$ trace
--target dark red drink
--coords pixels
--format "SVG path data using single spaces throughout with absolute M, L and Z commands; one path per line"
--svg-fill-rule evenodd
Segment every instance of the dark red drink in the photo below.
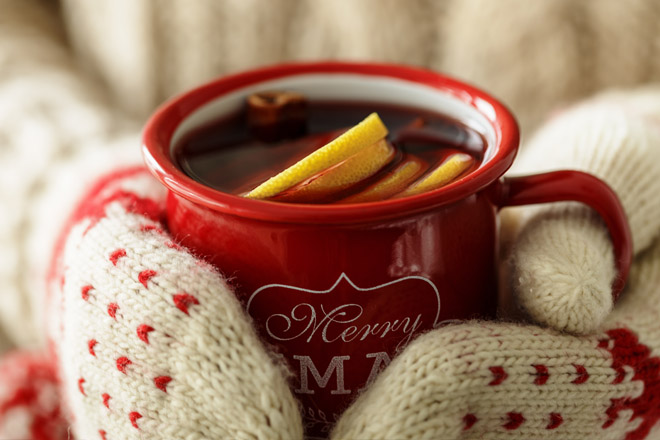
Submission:
M 422 178 L 451 155 L 458 152 L 467 153 L 476 159 L 463 176 L 479 166 L 485 149 L 485 141 L 479 133 L 463 124 L 438 114 L 404 107 L 371 103 L 310 102 L 306 110 L 307 134 L 272 142 L 262 141 L 248 128 L 247 111 L 239 112 L 198 130 L 185 138 L 175 149 L 175 160 L 187 175 L 211 187 L 230 194 L 242 195 L 324 145 L 350 127 L 361 121 L 370 113 L 377 112 L 389 130 L 388 140 L 394 145 L 396 153 L 392 159 L 375 174 L 340 191 L 318 197 L 304 199 L 304 203 L 350 203 L 359 194 L 394 171 L 403 163 L 413 158 L 422 164 L 416 178 Z M 277 201 L 292 201 L 283 194 L 270 199 Z

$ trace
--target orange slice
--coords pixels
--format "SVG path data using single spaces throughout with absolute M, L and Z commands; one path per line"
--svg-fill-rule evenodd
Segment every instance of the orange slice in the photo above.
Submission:
M 460 153 L 455 153 L 450 156 L 435 169 L 417 182 L 401 193 L 396 196 L 401 197 L 413 195 L 433 190 L 441 187 L 449 183 L 455 179 L 468 169 L 474 164 L 474 158 L 468 154 Z
M 289 189 L 272 198 L 272 200 L 288 202 L 296 202 L 301 203 L 321 200 L 372 176 L 389 163 L 395 155 L 395 148 L 383 138 L 338 164 Z
M 264 199 L 272 197 L 293 186 L 347 159 L 366 147 L 376 143 L 387 135 L 387 129 L 376 113 L 372 113 L 368 117 L 327 144 L 258 186 L 244 196 L 255 199 Z
M 421 160 L 416 157 L 410 157 L 400 164 L 390 173 L 385 177 L 361 192 L 340 201 L 343 203 L 360 203 L 386 199 L 402 191 L 424 171 L 425 165 Z

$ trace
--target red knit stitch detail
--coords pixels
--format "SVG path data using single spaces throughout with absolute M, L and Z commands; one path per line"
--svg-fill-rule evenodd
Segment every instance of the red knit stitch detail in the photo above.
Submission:
M 188 307 L 193 304 L 198 306 L 199 302 L 194 296 L 186 293 L 181 293 L 173 295 L 173 300 L 176 307 L 183 312 L 188 315 Z
M 146 224 L 140 225 L 140 228 L 139 228 L 141 232 L 148 232 L 153 231 L 159 234 L 163 234 L 164 233 L 162 229 L 154 225 Z
M 154 221 L 160 221 L 165 213 L 160 203 L 150 199 L 143 199 L 134 194 L 123 191 L 116 191 L 107 196 L 115 184 L 123 179 L 150 175 L 144 166 L 140 165 L 120 170 L 107 175 L 97 181 L 85 195 L 66 221 L 64 226 L 59 232 L 55 243 L 46 278 L 50 281 L 56 280 L 63 273 L 62 258 L 61 258 L 67 238 L 72 228 L 82 220 L 89 217 L 93 223 L 106 216 L 106 205 L 115 201 L 123 205 L 127 211 L 145 216 Z M 47 292 L 47 299 L 53 295 L 54 289 L 49 288 Z
M 142 324 L 137 327 L 137 335 L 139 339 L 148 344 L 149 344 L 148 333 L 154 330 L 154 328 L 146 324 Z
M 94 356 L 96 356 L 96 354 L 94 348 L 98 342 L 98 341 L 94 339 L 90 339 L 88 342 L 88 349 L 90 354 Z
M 136 428 L 137 429 L 139 429 L 137 422 L 138 419 L 142 418 L 142 415 L 138 412 L 134 411 L 130 413 L 129 414 L 129 419 L 131 422 L 132 426 Z
M 603 429 L 609 428 L 618 418 L 618 414 L 620 410 L 624 408 L 627 398 L 612 398 L 610 406 L 606 410 L 607 419 L 602 426 Z
M 126 256 L 126 252 L 125 250 L 120 248 L 114 251 L 110 254 L 109 259 L 112 263 L 115 267 L 116 266 L 119 259 L 119 258 L 124 257 Z
M 584 383 L 588 380 L 590 376 L 587 371 L 585 367 L 583 365 L 573 364 L 576 370 L 577 375 L 579 375 L 571 382 L 574 384 L 579 385 Z
M 109 315 L 110 316 L 114 319 L 116 319 L 116 312 L 119 308 L 118 304 L 116 303 L 110 303 L 108 306 L 107 310 Z
M 159 376 L 154 379 L 154 383 L 157 388 L 165 392 L 167 392 L 166 388 L 169 383 L 172 379 L 171 377 L 167 376 Z
M 102 396 L 103 404 L 105 407 L 109 409 L 109 401 L 111 398 L 111 396 L 107 393 L 103 393 Z
M 99 433 L 102 440 L 107 440 L 106 437 L 106 431 L 102 430 L 99 430 Z
M 157 272 L 153 270 L 145 270 L 141 272 L 140 272 L 138 276 L 138 281 L 146 288 L 148 288 L 147 284 L 148 280 L 157 274 Z
M 463 417 L 464 426 L 463 431 L 471 429 L 478 420 L 478 419 L 475 414 L 469 413 Z
M 508 378 L 508 375 L 503 368 L 504 367 L 497 366 L 493 367 L 489 367 L 489 369 L 494 377 L 488 385 L 493 386 L 499 385 L 505 380 Z
M 633 372 L 632 381 L 642 381 L 644 387 L 642 393 L 634 398 L 625 396 L 617 399 L 611 399 L 611 405 L 606 411 L 608 419 L 603 425 L 603 429 L 611 426 L 618 417 L 618 413 L 623 410 L 633 410 L 629 420 L 631 422 L 638 418 L 643 419 L 635 430 L 628 433 L 624 440 L 641 440 L 646 438 L 651 430 L 660 419 L 660 358 L 651 356 L 650 348 L 639 342 L 636 334 L 624 327 L 606 332 L 612 342 L 610 352 L 612 356 L 612 368 L 616 371 L 623 370 L 623 365 L 631 368 Z
M 546 427 L 547 430 L 552 430 L 557 428 L 561 425 L 563 424 L 563 417 L 558 413 L 550 413 L 550 421 Z
M 181 246 L 177 244 L 172 241 L 169 241 L 165 243 L 167 247 L 177 250 L 182 250 L 182 248 Z
M 626 371 L 621 367 L 616 367 L 618 368 L 614 368 L 616 372 L 616 376 L 615 377 L 611 383 L 614 384 L 618 384 L 622 383 L 625 378 L 626 374 Z
M 88 285 L 81 287 L 81 296 L 83 300 L 87 301 L 89 298 L 89 291 L 94 288 L 92 287 L 94 286 Z
M 508 430 L 515 430 L 519 428 L 525 421 L 525 419 L 521 413 L 513 412 L 506 413 L 509 421 L 502 426 Z
M 86 396 L 86 394 L 84 390 L 83 385 L 85 383 L 85 379 L 83 378 L 79 378 L 78 381 L 78 386 L 80 393 Z
M 132 362 L 126 357 L 121 357 L 116 360 L 116 365 L 118 370 L 123 373 L 126 374 L 126 369 Z
M 547 381 L 549 377 L 549 375 L 548 368 L 544 365 L 533 365 L 536 370 L 536 379 L 534 380 L 534 384 L 537 385 L 544 385 Z

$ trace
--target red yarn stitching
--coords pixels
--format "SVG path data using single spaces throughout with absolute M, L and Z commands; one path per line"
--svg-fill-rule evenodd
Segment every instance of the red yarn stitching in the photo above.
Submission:
M 173 249 L 178 250 L 182 250 L 182 248 L 181 246 L 177 244 L 172 241 L 168 241 L 167 243 L 166 241 L 166 246 Z
M 535 385 L 544 385 L 547 381 L 549 377 L 549 373 L 547 367 L 543 365 L 533 365 L 536 370 L 536 376 L 537 376 L 534 382 Z
M 81 287 L 81 296 L 83 300 L 87 301 L 89 298 L 89 291 L 94 288 L 92 287 L 94 286 L 88 285 Z
M 146 343 L 149 344 L 148 333 L 154 330 L 155 329 L 146 324 L 142 324 L 137 327 L 137 337 Z
M 525 421 L 525 419 L 521 413 L 513 412 L 507 413 L 508 418 L 508 422 L 502 426 L 508 430 L 514 430 L 519 428 Z
M 154 225 L 146 224 L 142 224 L 144 225 L 140 225 L 140 231 L 142 232 L 146 232 L 153 231 L 159 234 L 163 234 L 164 232 L 162 229 Z
M 627 440 L 643 440 L 660 419 L 660 358 L 650 356 L 651 352 L 647 346 L 639 342 L 636 334 L 625 328 L 609 330 L 607 334 L 613 342 L 610 352 L 612 356 L 612 367 L 617 373 L 617 379 L 624 365 L 631 367 L 634 373 L 632 379 L 642 381 L 644 386 L 642 394 L 635 398 L 627 397 L 611 399 L 611 405 L 606 411 L 608 419 L 603 425 L 603 429 L 611 426 L 618 417 L 618 413 L 623 410 L 633 410 L 629 422 L 641 417 L 642 421 L 634 431 L 629 432 L 625 438 Z
M 114 319 L 116 319 L 116 312 L 119 308 L 118 304 L 116 303 L 110 303 L 107 310 L 109 315 Z
M 623 409 L 628 399 L 626 398 L 612 398 L 610 406 L 606 410 L 606 414 L 608 418 L 601 427 L 604 429 L 609 428 L 618 418 L 618 414 L 621 409 Z
M 504 367 L 497 366 L 493 367 L 489 367 L 489 369 L 493 375 L 494 376 L 493 380 L 487 385 L 494 386 L 499 385 L 505 380 L 508 378 L 508 375 L 503 368 Z
M 96 357 L 96 354 L 94 348 L 97 343 L 97 340 L 93 339 L 92 339 L 88 341 L 88 349 L 90 354 Z
M 102 394 L 103 404 L 104 406 L 109 409 L 109 401 L 111 397 L 109 394 L 105 393 Z
M 588 380 L 590 376 L 587 371 L 585 367 L 583 365 L 573 364 L 576 370 L 577 375 L 579 375 L 571 382 L 574 384 L 579 385 L 584 383 Z
M 193 296 L 189 294 L 185 293 L 182 293 L 173 295 L 173 300 L 176 307 L 183 312 L 188 315 L 188 308 L 191 304 L 198 305 L 199 301 Z
M 142 415 L 138 412 L 134 411 L 130 413 L 129 414 L 129 421 L 130 419 L 132 425 L 137 429 L 139 429 L 137 422 L 138 419 L 142 418 Z
M 116 365 L 118 370 L 123 373 L 126 374 L 126 369 L 132 362 L 126 357 L 121 357 L 116 360 Z
M 154 379 L 154 383 L 157 388 L 165 392 L 167 392 L 166 388 L 169 383 L 172 379 L 171 377 L 167 376 L 159 376 Z
M 73 227 L 85 218 L 90 218 L 93 224 L 106 216 L 105 208 L 107 204 L 116 201 L 122 204 L 127 211 L 143 215 L 154 221 L 159 221 L 163 215 L 163 211 L 160 205 L 153 200 L 140 198 L 134 194 L 123 191 L 116 191 L 106 197 L 104 195 L 112 186 L 123 179 L 139 176 L 148 176 L 149 172 L 142 166 L 135 166 L 111 173 L 98 180 L 88 192 L 80 199 L 84 202 L 78 204 L 74 211 L 68 218 L 64 226 L 58 234 L 48 269 L 47 278 L 50 281 L 56 280 L 62 272 L 62 255 L 68 235 Z M 53 293 L 53 289 L 49 288 L 47 294 L 49 300 Z
M 471 429 L 478 420 L 476 416 L 471 413 L 467 413 L 463 418 L 464 426 L 463 431 Z
M 145 270 L 141 272 L 140 272 L 138 276 L 138 281 L 143 284 L 144 288 L 148 288 L 147 284 L 148 280 L 157 274 L 157 272 L 153 270 Z
M 125 250 L 120 248 L 114 251 L 110 254 L 109 259 L 112 263 L 115 267 L 116 266 L 119 259 L 119 258 L 124 257 L 126 256 L 126 252 Z
M 79 380 L 78 378 L 78 387 L 80 392 L 85 396 L 86 396 L 86 394 L 84 390 L 83 385 L 85 383 L 85 379 L 84 378 L 80 378 Z
M 107 440 L 106 437 L 106 431 L 102 430 L 99 430 L 99 434 L 100 434 L 102 440 Z
M 563 424 L 563 417 L 558 413 L 550 413 L 550 421 L 548 425 L 546 427 L 547 430 L 552 430 L 557 428 L 561 425 Z

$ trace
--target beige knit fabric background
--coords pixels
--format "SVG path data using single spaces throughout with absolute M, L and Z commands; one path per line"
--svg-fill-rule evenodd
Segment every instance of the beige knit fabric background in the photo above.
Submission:
M 524 137 L 551 111 L 601 89 L 660 81 L 660 4 L 652 0 L 587 0 L 578 2 L 567 0 L 432 1 L 428 0 L 336 0 L 332 1 L 176 0 L 63 0 L 62 4 L 44 0 L 4 0 L 0 5 L 0 162 L 2 166 L 0 200 L 5 216 L 0 223 L 0 289 L 4 297 L 3 322 L 14 340 L 23 344 L 39 340 L 36 332 L 25 329 L 30 316 L 40 316 L 32 306 L 39 301 L 41 287 L 39 275 L 47 263 L 50 244 L 66 209 L 48 213 L 49 227 L 29 214 L 38 210 L 34 201 L 48 199 L 47 194 L 59 194 L 61 207 L 75 198 L 85 179 L 66 182 L 50 177 L 70 158 L 80 152 L 131 156 L 131 142 L 137 143 L 137 133 L 147 114 L 165 98 L 223 73 L 284 60 L 335 58 L 389 61 L 427 66 L 470 81 L 495 94 L 512 107 L 521 123 Z M 90 179 L 108 160 L 98 159 L 96 168 L 89 157 L 86 169 Z M 132 133 L 132 140 L 119 141 L 125 133 Z M 106 146 L 119 142 L 124 148 Z
M 660 81 L 660 3 L 654 0 L 496 0 L 331 0 L 157 0 L 62 0 L 61 5 L 48 0 L 4 0 L 0 1 L 0 275 L 0 322 L 9 339 L 4 346 L 43 344 L 43 314 L 56 311 L 44 309 L 45 275 L 55 237 L 76 198 L 102 170 L 138 161 L 139 128 L 156 105 L 168 97 L 215 76 L 254 66 L 288 60 L 335 58 L 388 61 L 420 65 L 443 71 L 471 82 L 501 98 L 519 116 L 524 136 L 530 134 L 548 113 L 600 90 Z M 520 383 L 529 379 L 530 360 L 515 356 L 519 339 L 536 342 L 534 355 L 543 359 L 554 380 L 575 384 L 576 364 L 584 364 L 594 379 L 586 385 L 619 379 L 595 337 L 579 339 L 527 328 L 504 327 L 494 355 L 508 349 L 505 367 L 514 379 L 504 383 L 505 394 L 493 394 L 495 404 L 510 402 L 514 395 L 522 399 L 521 407 L 547 398 L 542 408 L 530 409 L 521 435 L 547 431 L 547 414 L 554 414 L 550 392 L 520 393 Z M 452 356 L 447 344 L 493 347 L 492 335 L 501 331 L 500 324 L 489 324 L 482 330 L 446 329 L 433 344 L 422 338 L 345 417 L 335 436 L 342 438 L 378 428 L 373 413 L 388 393 L 401 399 L 387 399 L 393 403 L 419 400 L 418 389 L 397 387 L 398 368 L 424 364 L 419 358 Z M 484 412 L 498 405 L 481 406 L 479 388 L 493 380 L 492 370 L 457 372 L 424 392 L 431 402 L 444 401 L 457 411 L 441 432 L 463 432 L 462 413 L 474 408 Z M 586 395 L 584 405 L 601 415 L 607 413 L 612 397 L 633 396 L 640 384 L 627 376 L 620 386 Z M 657 348 L 656 311 L 636 296 L 632 304 L 647 310 L 636 329 L 643 341 Z M 83 386 L 71 372 L 66 393 L 75 406 L 82 407 Z M 380 415 L 394 432 L 415 418 L 397 424 L 397 419 L 411 414 L 393 409 Z M 633 320 L 628 308 L 620 308 L 608 321 L 608 330 Z M 503 414 L 480 414 L 472 435 L 487 431 L 485 420 L 497 424 Z M 451 384 L 466 384 L 454 400 L 445 397 Z M 91 363 L 84 348 L 71 369 Z M 586 414 L 579 409 L 560 406 L 570 428 L 569 414 Z M 649 227 L 636 250 L 649 246 L 653 228 Z M 429 406 L 427 415 L 448 415 L 445 407 Z M 630 430 L 622 417 L 614 425 L 618 433 Z M 559 343 L 573 347 L 575 357 L 565 357 Z M 137 436 L 127 418 L 116 421 Z M 88 378 L 87 389 L 91 397 L 97 382 Z M 73 318 L 67 334 L 74 336 L 78 323 Z M 616 348 L 617 335 L 611 335 L 610 349 Z M 415 405 L 408 408 L 414 415 L 423 415 Z M 147 411 L 141 425 L 151 427 Z M 163 397 L 155 387 L 148 396 Z M 646 256 L 655 263 L 657 251 Z M 96 326 L 107 322 L 92 320 Z

